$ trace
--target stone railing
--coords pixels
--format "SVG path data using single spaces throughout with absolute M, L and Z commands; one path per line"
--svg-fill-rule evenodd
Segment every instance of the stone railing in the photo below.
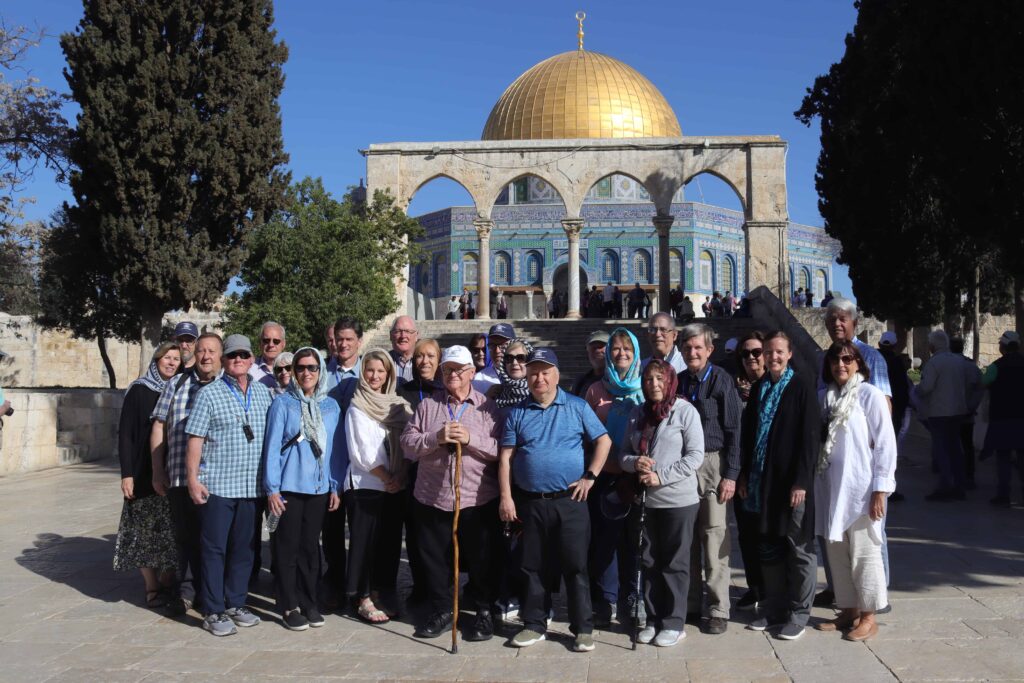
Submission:
M 0 449 L 0 475 L 40 470 L 115 456 L 117 452 L 117 429 L 124 391 L 105 389 L 57 389 L 53 390 L 9 389 L 4 392 L 14 409 L 14 414 L 4 419 Z

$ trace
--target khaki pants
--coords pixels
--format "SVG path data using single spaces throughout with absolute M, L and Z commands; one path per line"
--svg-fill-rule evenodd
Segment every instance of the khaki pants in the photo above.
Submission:
M 869 515 L 864 515 L 843 533 L 843 540 L 838 542 L 827 541 L 826 545 L 837 606 L 844 608 L 856 607 L 862 611 L 877 611 L 888 604 L 885 576 L 882 560 L 881 543 L 874 538 L 870 530 L 872 523 Z
M 690 589 L 688 597 L 688 612 L 702 615 L 702 578 L 707 581 L 708 617 L 728 618 L 730 611 L 729 587 L 731 578 L 729 566 L 730 540 L 727 524 L 727 504 L 718 503 L 718 487 L 721 477 L 721 457 L 718 451 L 705 452 L 705 458 L 697 473 L 700 500 L 691 553 Z

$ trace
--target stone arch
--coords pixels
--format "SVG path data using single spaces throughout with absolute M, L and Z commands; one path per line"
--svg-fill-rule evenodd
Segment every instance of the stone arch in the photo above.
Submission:
M 417 193 L 426 185 L 438 179 L 443 178 L 452 181 L 461 187 L 469 196 L 474 205 L 474 207 L 479 214 L 481 203 L 480 198 L 473 185 L 462 181 L 456 174 L 444 172 L 435 172 L 424 177 L 411 180 L 407 186 L 414 188 L 400 201 L 401 205 L 404 209 L 408 207 Z
M 693 174 L 686 179 L 684 186 L 688 185 L 702 175 L 707 175 L 715 178 L 721 181 L 731 189 L 739 203 L 740 209 L 744 214 L 745 217 L 748 213 L 747 208 L 748 204 L 745 198 L 744 192 L 741 192 L 736 183 L 726 175 L 713 168 L 705 168 Z M 747 179 L 743 178 L 744 191 Z M 692 195 L 689 200 L 693 200 Z
M 511 175 L 503 175 L 487 182 L 482 188 L 482 193 L 487 198 L 486 205 L 486 212 L 480 211 L 481 215 L 490 216 L 495 203 L 502 191 L 510 185 L 521 179 L 533 177 L 544 182 L 554 190 L 559 202 L 565 209 L 566 205 L 566 188 L 557 178 L 541 169 L 532 169 L 524 172 L 520 171 Z

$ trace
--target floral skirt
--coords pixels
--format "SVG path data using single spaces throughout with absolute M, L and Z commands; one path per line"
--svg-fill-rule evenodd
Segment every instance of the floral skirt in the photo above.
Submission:
M 118 571 L 124 571 L 141 568 L 150 568 L 167 571 L 175 571 L 178 565 L 178 557 L 169 505 L 166 498 L 158 495 L 151 495 L 141 498 L 124 501 L 113 559 L 113 568 Z

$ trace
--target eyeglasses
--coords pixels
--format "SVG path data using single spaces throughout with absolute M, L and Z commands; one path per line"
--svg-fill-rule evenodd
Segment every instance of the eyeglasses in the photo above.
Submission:
M 197 338 L 190 335 L 184 335 L 182 336 L 176 337 L 175 341 L 180 344 L 194 344 Z
M 443 375 L 447 377 L 454 375 L 460 376 L 475 369 L 471 367 L 454 368 L 450 367 L 443 367 L 442 370 Z
M 282 343 L 282 339 L 262 338 L 262 345 L 277 345 Z
M 410 336 L 417 333 L 417 330 L 401 329 L 394 329 L 391 333 L 397 336 L 402 335 Z
M 504 358 L 507 365 L 508 363 L 515 362 L 521 364 L 525 364 L 528 357 L 527 354 L 506 354 Z
M 313 374 L 317 374 L 320 370 L 320 366 L 316 364 L 311 364 L 307 365 L 294 365 L 296 374 L 300 374 L 306 372 Z
M 739 352 L 739 356 L 743 359 L 758 358 L 762 356 L 763 350 L 762 348 L 753 348 L 751 349 L 743 349 Z
M 832 364 L 837 364 L 850 365 L 856 362 L 856 359 L 851 355 L 843 355 L 831 359 Z
M 285 365 L 283 366 L 279 366 L 274 369 L 274 374 L 282 374 L 286 372 L 290 373 L 292 370 L 292 365 Z
M 652 326 L 648 328 L 649 334 L 654 335 L 662 334 L 667 335 L 676 331 L 672 328 L 662 327 L 656 326 Z
M 486 347 L 473 347 L 475 348 L 471 349 L 471 353 L 474 355 L 486 354 L 487 350 Z
M 227 358 L 232 360 L 240 358 L 243 359 L 248 359 L 251 357 L 251 353 L 246 351 L 236 351 L 225 354 Z

